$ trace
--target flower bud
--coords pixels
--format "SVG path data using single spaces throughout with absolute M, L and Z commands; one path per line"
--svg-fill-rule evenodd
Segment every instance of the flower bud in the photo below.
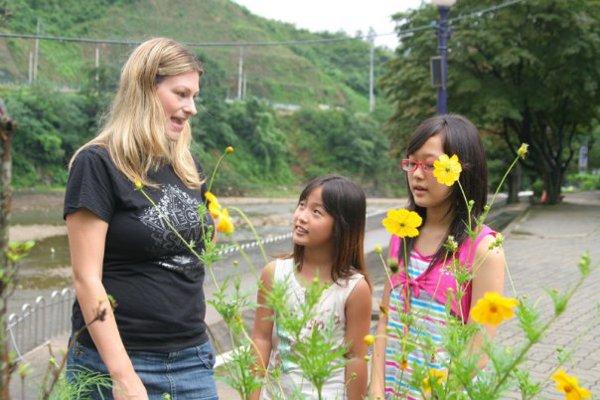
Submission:
M 376 245 L 374 248 L 374 252 L 377 254 L 382 254 L 383 250 L 382 246 L 380 245 Z
M 449 235 L 444 246 L 450 254 L 451 253 L 457 252 L 456 251 L 458 247 L 458 244 L 455 239 L 453 235 Z
M 528 149 L 529 145 L 523 142 L 517 151 L 517 155 L 522 159 L 526 159 L 525 158 L 528 153 Z
M 398 272 L 399 267 L 398 260 L 394 258 L 390 258 L 387 260 L 387 264 L 391 272 L 394 273 Z
M 225 152 L 226 154 L 230 154 L 234 153 L 234 148 L 232 146 L 228 146 L 227 148 L 226 146 Z

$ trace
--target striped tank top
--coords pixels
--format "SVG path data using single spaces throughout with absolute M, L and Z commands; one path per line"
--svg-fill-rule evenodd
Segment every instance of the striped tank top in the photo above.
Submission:
M 405 353 L 403 359 L 403 345 L 402 340 L 406 328 L 400 318 L 405 309 L 403 284 L 393 287 L 390 295 L 387 328 L 387 342 L 385 358 L 385 399 L 418 399 L 422 397 L 419 387 L 414 387 L 410 384 L 412 375 L 412 368 L 413 364 L 426 365 L 431 369 L 441 370 L 448 356 L 442 347 L 441 327 L 445 325 L 445 310 L 444 305 L 437 302 L 424 290 L 420 290 L 417 297 L 413 291 L 410 296 L 410 306 L 411 314 L 415 317 L 409 328 L 411 340 L 416 341 L 417 345 L 415 349 Z M 428 267 L 432 256 L 423 256 L 414 248 L 410 255 L 408 272 L 409 278 L 414 279 L 423 273 Z M 438 350 L 433 357 L 427 356 L 420 349 L 419 344 L 427 344 L 428 348 L 434 347 Z

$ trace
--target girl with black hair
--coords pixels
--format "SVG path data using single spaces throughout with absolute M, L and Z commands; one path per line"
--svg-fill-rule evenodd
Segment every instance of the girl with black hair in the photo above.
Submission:
M 292 221 L 294 250 L 292 256 L 272 262 L 263 269 L 261 277 L 262 286 L 257 295 L 258 302 L 252 338 L 258 352 L 258 368 L 264 371 L 270 359 L 270 367 L 279 366 L 282 372 L 275 396 L 281 396 L 280 389 L 284 392 L 284 399 L 299 395 L 306 399 L 317 399 L 317 391 L 303 376 L 302 371 L 288 356 L 294 352 L 294 338 L 277 323 L 277 311 L 268 307 L 266 300 L 274 282 L 287 282 L 288 307 L 299 312 L 308 285 L 316 278 L 330 285 L 323 292 L 315 309 L 315 316 L 303 327 L 302 335 L 308 337 L 314 329 L 329 328 L 333 330 L 332 338 L 338 341 L 339 346 L 348 346 L 346 367 L 336 371 L 329 377 L 322 390 L 322 397 L 328 399 L 363 399 L 367 390 L 367 365 L 365 358 L 367 347 L 363 339 L 369 330 L 371 310 L 371 289 L 366 270 L 363 251 L 366 211 L 365 193 L 355 184 L 342 176 L 328 175 L 312 180 L 301 194 Z M 258 391 L 250 398 L 270 399 L 271 395 L 265 386 L 260 395 Z M 272 339 L 274 327 L 278 345 L 274 347 Z
M 416 363 L 435 370 L 443 370 L 447 355 L 442 346 L 441 328 L 445 322 L 445 304 L 450 303 L 452 314 L 464 323 L 470 323 L 470 309 L 485 292 L 503 292 L 505 259 L 501 249 L 488 250 L 495 239 L 495 232 L 483 224 L 472 240 L 466 226 L 476 226 L 475 220 L 484 212 L 487 196 L 487 170 L 484 150 L 477 128 L 465 117 L 450 114 L 429 118 L 418 127 L 411 137 L 402 165 L 409 190 L 409 210 L 417 212 L 424 221 L 417 237 L 401 239 L 393 235 L 390 244 L 390 256 L 403 265 L 403 240 L 405 240 L 408 257 L 408 277 L 401 267 L 385 285 L 381 308 L 389 312 L 380 314 L 374 351 L 370 392 L 373 399 L 418 399 L 422 397 L 421 388 L 410 386 L 412 366 Z M 439 348 L 432 359 L 417 347 L 406 354 L 404 359 L 398 360 L 402 350 L 402 338 L 395 333 L 403 330 L 402 312 L 409 310 L 415 318 L 415 324 L 421 328 L 420 334 Z M 439 183 L 433 175 L 435 159 L 444 154 L 457 155 L 462 167 L 459 181 L 464 191 L 464 196 L 457 185 L 449 186 Z M 474 274 L 473 279 L 463 287 L 465 294 L 460 302 L 456 302 L 457 284 L 453 274 L 447 270 L 453 258 L 444 246 L 451 235 L 458 246 L 454 256 Z M 473 352 L 479 347 L 482 339 L 480 335 L 474 338 Z M 465 198 L 473 200 L 472 210 L 468 210 Z M 486 326 L 490 338 L 495 333 L 493 328 Z M 479 362 L 484 365 L 486 360 L 482 357 Z

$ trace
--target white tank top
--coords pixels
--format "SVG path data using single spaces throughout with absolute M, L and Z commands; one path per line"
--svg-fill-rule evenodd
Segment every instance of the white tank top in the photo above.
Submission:
M 303 377 L 301 369 L 289 360 L 287 356 L 293 349 L 292 336 L 277 327 L 277 316 L 275 315 L 273 346 L 269 366 L 269 370 L 280 366 L 282 373 L 279 385 L 263 387 L 261 399 L 281 398 L 281 389 L 284 393 L 284 398 L 289 399 L 294 398 L 317 399 L 317 391 L 309 381 Z M 346 320 L 345 315 L 345 305 L 347 299 L 357 283 L 364 277 L 356 271 L 351 277 L 332 284 L 324 291 L 315 309 L 314 317 L 304 326 L 301 336 L 307 336 L 311 333 L 312 327 L 316 325 L 321 329 L 331 329 L 336 346 L 344 345 Z M 306 288 L 299 283 L 295 275 L 295 268 L 293 259 L 276 259 L 274 282 L 288 282 L 288 308 L 295 310 L 299 310 L 304 301 Z M 346 399 L 345 374 L 344 368 L 335 371 L 323 387 L 322 392 L 323 397 L 329 400 Z

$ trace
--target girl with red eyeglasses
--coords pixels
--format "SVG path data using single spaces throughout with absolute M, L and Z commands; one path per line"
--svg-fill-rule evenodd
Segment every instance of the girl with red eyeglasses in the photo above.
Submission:
M 469 316 L 470 307 L 488 291 L 503 292 L 505 257 L 501 249 L 488 250 L 496 233 L 484 224 L 473 241 L 467 234 L 466 223 L 470 217 L 473 227 L 476 220 L 483 212 L 487 197 L 487 170 L 484 150 L 477 128 L 464 117 L 456 115 L 443 115 L 427 119 L 414 132 L 409 142 L 405 159 L 400 162 L 409 188 L 409 210 L 417 212 L 423 220 L 418 237 L 401 239 L 393 235 L 390 244 L 390 256 L 403 265 L 403 245 L 401 240 L 405 240 L 408 254 L 408 277 L 401 267 L 385 285 L 382 301 L 382 312 L 379 319 L 373 359 L 370 393 L 372 399 L 418 399 L 422 397 L 422 387 L 411 386 L 412 367 L 417 363 L 443 372 L 448 356 L 443 346 L 442 328 L 446 321 L 445 308 L 449 302 L 454 317 L 466 324 L 471 323 Z M 402 338 L 398 334 L 403 328 L 402 311 L 410 310 L 422 332 L 438 349 L 433 358 L 428 356 L 417 346 L 407 354 L 405 359 L 397 360 L 402 352 Z M 458 184 L 447 186 L 438 182 L 433 175 L 434 163 L 442 154 L 457 155 L 463 168 L 459 180 L 466 198 L 474 200 L 470 214 Z M 455 255 L 468 269 L 477 264 L 473 279 L 466 285 L 464 298 L 457 304 L 449 289 L 456 291 L 457 285 L 455 278 L 446 268 L 452 260 L 444 246 L 451 235 L 459 245 Z M 473 344 L 474 349 L 479 348 L 482 338 L 478 336 Z M 491 338 L 495 332 L 490 326 L 488 333 Z M 482 357 L 481 366 L 486 363 Z

